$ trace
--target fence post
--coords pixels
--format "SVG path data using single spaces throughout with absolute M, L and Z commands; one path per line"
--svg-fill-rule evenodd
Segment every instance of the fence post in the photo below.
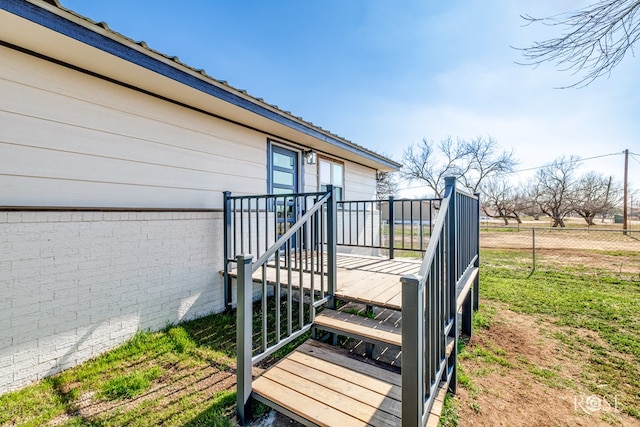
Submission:
M 452 317 L 453 326 L 448 334 L 454 338 L 454 348 L 451 354 L 448 365 L 452 368 L 452 374 L 449 386 L 449 391 L 455 395 L 457 388 L 457 352 L 458 330 L 457 300 L 456 287 L 458 276 L 458 269 L 457 238 L 458 234 L 457 225 L 456 199 L 457 199 L 456 181 L 455 177 L 450 176 L 445 178 L 445 194 L 449 194 L 448 218 L 448 231 L 446 243 L 447 270 L 447 291 L 449 308 L 449 312 Z
M 532 259 L 533 263 L 532 272 L 535 272 L 536 268 L 536 254 L 535 235 L 535 227 L 532 227 Z
M 389 232 L 389 258 L 394 259 L 395 232 L 394 228 L 395 222 L 395 213 L 394 204 L 395 204 L 393 196 L 390 196 L 388 202 Z
M 246 421 L 250 418 L 251 410 L 251 403 L 250 399 L 252 391 L 252 312 L 253 290 L 251 262 L 254 256 L 241 254 L 237 256 L 237 331 L 236 335 L 237 353 L 237 396 L 236 400 L 237 408 L 237 412 L 240 424 L 244 425 Z
M 337 200 L 336 202 L 334 187 L 331 185 L 327 185 L 327 190 L 330 194 L 327 204 L 327 276 L 328 293 L 329 293 L 331 297 L 328 308 L 335 309 L 335 295 L 337 276 L 336 264 L 337 248 Z
M 474 222 L 476 226 L 477 235 L 476 236 L 476 262 L 474 263 L 474 267 L 479 268 L 480 264 L 480 199 L 480 193 L 475 193 L 476 198 L 477 210 L 477 214 L 474 219 Z M 474 282 L 473 289 L 473 310 L 478 310 L 479 306 L 479 287 L 480 275 L 478 274 Z
M 231 250 L 230 246 L 231 242 L 230 240 L 231 232 L 231 202 L 230 200 L 231 194 L 230 190 L 223 193 L 224 197 L 224 202 L 223 219 L 224 223 L 223 244 L 224 272 L 224 302 L 226 311 L 230 311 L 232 302 L 231 300 L 232 296 L 231 291 L 231 279 L 229 275 L 229 261 L 228 261 Z
M 422 425 L 422 418 L 424 410 L 425 392 L 424 377 L 424 285 L 420 276 L 410 275 L 401 278 L 402 288 L 402 350 L 401 361 L 402 365 L 401 376 L 401 390 L 402 394 L 401 415 L 403 427 L 413 427 Z M 427 351 L 434 351 L 433 348 Z M 427 339 L 431 342 L 431 338 Z

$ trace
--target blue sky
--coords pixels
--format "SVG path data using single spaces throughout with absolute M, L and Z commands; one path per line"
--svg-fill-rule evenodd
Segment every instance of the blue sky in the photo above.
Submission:
M 234 86 L 350 140 L 401 161 L 405 148 L 426 138 L 437 142 L 449 135 L 456 137 L 492 136 L 503 149 L 512 150 L 520 162 L 518 169 L 531 169 L 548 163 L 565 154 L 587 158 L 617 154 L 583 162 L 582 171 L 595 170 L 622 182 L 623 150 L 640 153 L 640 60 L 630 55 L 610 74 L 581 89 L 553 89 L 573 82 L 577 79 L 546 64 L 536 69 L 515 64 L 522 57 L 511 46 L 526 47 L 534 41 L 557 35 L 549 28 L 525 25 L 520 15 L 546 16 L 577 8 L 589 2 L 565 0 L 407 1 L 371 0 L 276 1 L 136 0 L 114 0 L 108 1 L 62 0 L 62 5 L 94 20 L 107 22 L 110 28 L 166 54 L 178 56 L 180 60 Z M 629 158 L 631 186 L 640 190 L 640 155 Z M 402 185 L 414 188 L 411 194 L 427 193 L 417 183 Z M 513 180 L 525 180 L 533 171 L 516 174 Z

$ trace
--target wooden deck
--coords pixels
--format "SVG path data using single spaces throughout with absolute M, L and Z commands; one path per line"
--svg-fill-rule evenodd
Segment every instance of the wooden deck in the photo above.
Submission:
M 313 340 L 309 340 L 252 382 L 254 395 L 257 399 L 278 407 L 307 421 L 320 426 L 399 426 L 401 422 L 401 374 L 377 366 L 353 359 L 347 352 Z
M 400 426 L 402 414 L 401 392 L 402 380 L 396 366 L 383 367 L 363 360 L 339 348 L 310 339 L 253 380 L 253 397 L 306 425 L 328 426 Z M 393 323 L 327 309 L 318 314 L 313 324 L 321 330 L 359 339 L 364 342 L 392 346 L 399 352 L 401 348 L 401 277 L 418 273 L 421 260 L 381 258 L 342 254 L 337 256 L 337 280 L 336 299 L 355 302 L 398 311 L 394 316 L 399 320 Z M 322 282 L 320 274 L 306 270 L 291 270 L 291 287 L 298 290 L 301 285 L 306 289 L 319 290 Z M 437 427 L 449 382 L 441 382 L 430 413 L 427 426 Z M 458 308 L 463 303 L 478 273 L 478 268 L 469 268 L 456 290 Z M 277 269 L 273 266 L 265 269 L 267 283 L 276 285 Z M 288 270 L 281 267 L 279 272 L 280 286 L 288 286 Z M 449 336 L 446 340 L 446 358 L 455 349 L 455 340 Z M 254 283 L 262 282 L 262 271 L 258 270 L 253 276 Z
M 375 306 L 397 310 L 401 310 L 401 285 L 400 278 L 405 275 L 414 274 L 418 272 L 420 265 L 420 260 L 406 259 L 392 259 L 377 257 L 341 254 L 337 256 L 337 286 L 335 297 L 341 300 L 358 302 Z M 299 271 L 293 271 L 292 286 L 297 289 L 301 283 L 306 290 L 312 289 L 312 274 L 307 270 L 300 276 Z M 267 268 L 267 282 L 273 286 L 276 282 L 276 268 Z M 314 290 L 319 290 L 321 281 L 320 273 L 313 273 Z M 288 277 L 283 267 L 280 276 L 280 282 L 283 286 L 288 284 Z M 252 275 L 255 282 L 260 283 L 262 279 L 262 274 L 259 270 Z M 230 274 L 235 277 L 235 270 Z

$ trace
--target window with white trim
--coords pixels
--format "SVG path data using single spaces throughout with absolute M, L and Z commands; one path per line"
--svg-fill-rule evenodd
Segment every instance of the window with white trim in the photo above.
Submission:
M 328 185 L 333 185 L 336 191 L 335 192 L 337 200 L 343 200 L 344 178 L 344 164 L 323 158 L 318 158 L 319 183 L 320 191 L 326 191 Z

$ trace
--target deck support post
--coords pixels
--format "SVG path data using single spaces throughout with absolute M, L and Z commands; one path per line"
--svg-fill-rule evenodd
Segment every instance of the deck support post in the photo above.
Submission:
M 224 305 L 226 311 L 230 311 L 232 307 L 231 280 L 229 273 L 229 257 L 231 250 L 231 235 L 232 231 L 231 218 L 231 192 L 227 191 L 223 192 L 224 200 L 223 218 L 225 230 L 223 237 L 223 248 L 224 270 Z
M 240 424 L 243 425 L 250 419 L 251 413 L 252 373 L 252 312 L 253 290 L 252 274 L 251 263 L 254 256 L 242 254 L 237 256 L 237 332 L 236 336 L 237 344 L 237 412 Z
M 337 251 L 337 206 L 336 193 L 332 185 L 327 185 L 327 191 L 331 193 L 327 203 L 327 276 L 328 292 L 331 298 L 329 302 L 329 308 L 334 309 L 336 305 L 335 294 L 337 283 L 337 267 L 336 263 Z
M 337 306 L 335 295 L 337 284 L 337 207 L 336 192 L 333 185 L 327 185 L 327 191 L 331 193 L 327 203 L 327 279 L 328 291 L 330 298 L 327 305 L 329 309 L 335 310 Z M 333 345 L 337 345 L 338 341 L 338 336 L 334 333 L 330 333 L 330 341 Z
M 402 378 L 402 386 L 401 390 L 402 396 L 401 410 L 402 418 L 402 427 L 409 427 L 422 426 L 425 399 L 424 354 L 426 350 L 424 346 L 424 285 L 420 277 L 415 275 L 401 277 L 402 289 L 402 368 L 401 372 Z
M 394 259 L 395 231 L 394 227 L 395 223 L 394 197 L 390 195 L 388 203 L 388 211 L 389 233 L 389 259 Z
M 448 214 L 447 234 L 446 238 L 447 278 L 446 284 L 448 288 L 447 292 L 449 305 L 448 310 L 449 315 L 453 322 L 453 326 L 448 335 L 453 338 L 455 343 L 447 364 L 448 370 L 451 374 L 451 378 L 449 384 L 449 391 L 455 395 L 457 388 L 457 346 L 459 330 L 456 290 L 458 275 L 458 230 L 456 177 L 450 176 L 445 178 L 445 194 L 450 194 L 447 216 Z
M 477 216 L 473 220 L 476 227 L 477 234 L 475 237 L 475 252 L 477 256 L 474 265 L 475 268 L 479 268 L 480 264 L 480 210 L 480 193 L 475 193 L 476 198 Z M 479 306 L 479 287 L 480 275 L 478 274 L 474 280 L 473 291 L 473 310 L 478 310 Z

